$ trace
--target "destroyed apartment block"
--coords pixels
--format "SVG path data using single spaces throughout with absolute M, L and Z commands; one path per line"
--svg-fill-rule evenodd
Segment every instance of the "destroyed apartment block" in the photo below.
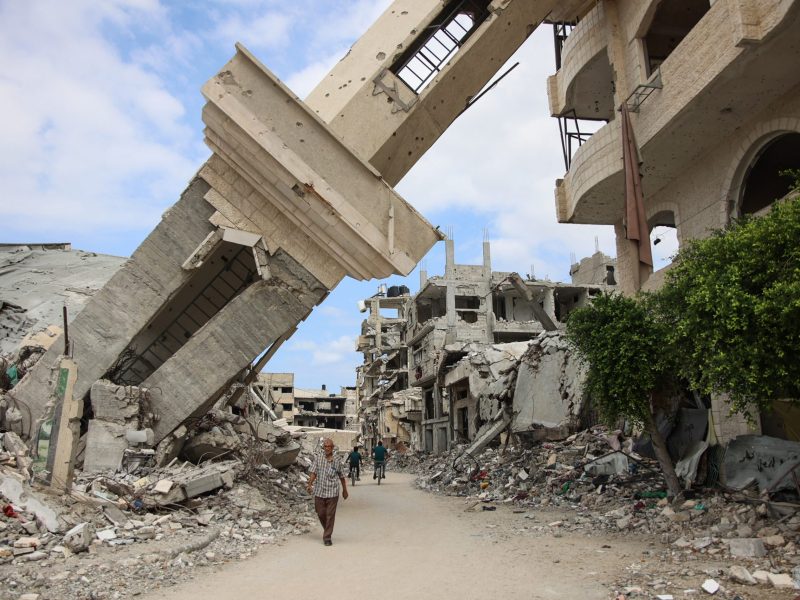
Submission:
M 71 323 L 70 337 L 79 375 L 73 393 L 82 398 L 96 380 L 109 376 L 117 383 L 148 388 L 156 420 L 152 426 L 156 443 L 189 418 L 201 417 L 236 378 L 269 344 L 279 344 L 347 273 L 360 279 L 408 272 L 440 235 L 380 179 L 378 172 L 355 156 L 331 131 L 240 46 L 237 56 L 203 90 L 209 101 L 204 110 L 207 140 L 215 152 L 174 207 L 122 268 Z M 30 408 L 34 418 L 42 416 L 53 389 L 52 366 L 62 350 L 54 346 L 12 394 Z
M 447 240 L 445 274 L 441 277 L 430 277 L 422 270 L 419 292 L 412 297 L 404 286 L 395 286 L 363 301 L 362 308 L 371 312 L 363 324 L 357 347 L 364 355 L 364 362 L 357 371 L 365 439 L 393 444 L 401 443 L 435 453 L 446 451 L 453 443 L 471 442 L 486 425 L 490 426 L 503 404 L 513 405 L 515 417 L 512 429 L 517 432 L 548 428 L 562 433 L 575 427 L 582 406 L 581 389 L 582 375 L 557 333 L 572 310 L 588 303 L 594 295 L 615 288 L 607 283 L 606 270 L 589 284 L 566 284 L 524 279 L 516 273 L 492 272 L 489 241 L 484 243 L 483 265 L 460 265 L 455 262 L 453 240 Z M 547 361 L 531 357 L 525 366 L 520 400 L 513 400 L 518 364 L 524 355 L 540 351 L 547 355 Z M 531 404 L 538 393 L 538 409 L 517 407 L 513 402 Z M 541 334 L 553 330 L 553 338 Z
M 78 370 L 74 396 L 84 399 L 95 380 L 105 379 L 150 390 L 155 421 L 152 428 L 157 443 L 187 420 L 201 417 L 267 347 L 273 352 L 346 274 L 361 280 L 408 273 L 442 235 L 391 189 L 464 109 L 464 99 L 474 97 L 556 3 L 508 0 L 495 7 L 486 2 L 397 1 L 382 15 L 303 103 L 240 45 L 234 58 L 203 87 L 206 142 L 213 153 L 154 231 L 70 325 L 73 357 Z M 46 416 L 54 388 L 53 369 L 60 351 L 52 348 L 13 393 L 17 401 L 31 408 L 25 430 L 32 436 Z M 436 34 L 458 21 L 463 29 L 449 55 L 417 84 L 409 82 L 412 66 Z

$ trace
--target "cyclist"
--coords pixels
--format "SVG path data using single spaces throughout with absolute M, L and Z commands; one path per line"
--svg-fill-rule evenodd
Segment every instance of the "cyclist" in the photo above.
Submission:
M 377 479 L 378 471 L 380 468 L 381 477 L 385 479 L 385 462 L 389 455 L 389 451 L 383 445 L 383 441 L 378 441 L 377 446 L 374 447 L 372 451 L 372 455 L 374 459 L 374 468 L 373 479 Z
M 348 476 L 350 476 L 354 468 L 355 469 L 356 475 L 356 480 L 360 480 L 360 467 L 363 461 L 363 459 L 359 451 L 359 446 L 354 446 L 353 451 L 349 453 L 348 457 L 349 469 Z

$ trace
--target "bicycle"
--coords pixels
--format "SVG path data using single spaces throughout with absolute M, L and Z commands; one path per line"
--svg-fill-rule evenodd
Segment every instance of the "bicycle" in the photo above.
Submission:
M 375 460 L 374 463 L 374 469 L 373 478 L 377 480 L 377 484 L 380 485 L 381 479 L 385 478 L 385 461 L 379 461 Z
M 351 486 L 355 486 L 356 482 L 359 478 L 358 477 L 359 470 L 358 466 L 349 465 L 349 475 L 351 483 Z

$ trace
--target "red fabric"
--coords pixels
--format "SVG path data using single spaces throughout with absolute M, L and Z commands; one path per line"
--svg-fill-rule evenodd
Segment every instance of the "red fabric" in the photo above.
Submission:
M 623 103 L 621 108 L 623 147 L 623 155 L 625 186 L 625 215 L 626 239 L 638 241 L 638 261 L 651 267 L 653 263 L 649 234 L 649 229 L 644 208 L 638 153 L 627 104 Z

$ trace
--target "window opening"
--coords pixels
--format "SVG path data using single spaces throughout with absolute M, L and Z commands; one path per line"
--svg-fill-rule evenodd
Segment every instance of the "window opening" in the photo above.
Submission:
M 783 197 L 791 191 L 792 181 L 790 177 L 780 175 L 781 171 L 800 168 L 800 133 L 789 133 L 778 137 L 764 147 L 750 167 L 744 179 L 741 193 L 740 214 L 744 215 L 757 213 Z
M 656 11 L 651 24 L 643 40 L 648 77 L 659 67 L 703 17 L 710 7 L 709 0 L 672 0 L 668 2 L 661 2 Z
M 427 86 L 441 69 L 489 15 L 489 0 L 454 0 L 449 3 L 440 14 L 389 69 L 417 94 Z
M 130 355 L 120 372 L 114 379 L 115 383 L 130 385 L 138 385 L 153 373 L 172 356 L 201 328 L 257 278 L 257 272 L 251 248 L 242 246 L 236 248 L 226 247 L 218 257 L 207 262 L 194 276 L 182 293 L 164 308 L 149 326 L 134 339 L 126 353 Z M 195 292 L 194 285 L 207 278 L 207 282 Z M 151 327 L 156 323 L 158 334 L 154 339 Z M 144 340 L 144 349 L 137 353 L 137 348 Z M 165 317 L 171 313 L 175 314 L 173 318 Z
M 455 296 L 455 309 L 480 309 L 480 298 L 476 296 Z

